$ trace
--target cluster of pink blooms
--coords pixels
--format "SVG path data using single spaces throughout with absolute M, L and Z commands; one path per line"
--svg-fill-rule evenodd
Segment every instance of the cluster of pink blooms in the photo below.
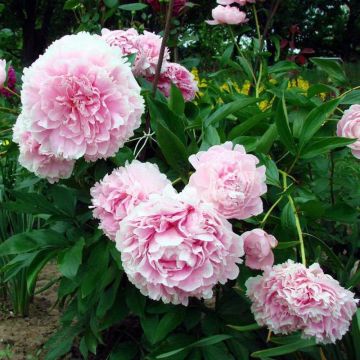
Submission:
M 121 251 L 123 266 L 130 280 L 146 295 L 154 299 L 161 299 L 165 302 L 180 303 L 186 305 L 189 297 L 208 298 L 212 297 L 212 289 L 218 282 L 224 283 L 229 279 L 235 279 L 239 272 L 237 264 L 242 262 L 241 258 L 244 254 L 242 237 L 235 234 L 228 219 L 232 218 L 245 219 L 262 212 L 262 202 L 260 196 L 266 191 L 264 166 L 257 167 L 258 161 L 253 155 L 247 154 L 242 146 L 236 145 L 234 149 L 231 141 L 221 145 L 214 146 L 191 157 L 190 162 L 196 167 L 189 183 L 181 193 L 177 193 L 171 184 L 155 165 L 136 161 L 114 171 L 91 189 L 94 217 L 100 219 L 100 227 L 110 239 L 116 239 L 117 248 Z M 276 244 L 269 235 L 269 248 L 267 252 L 264 245 L 258 245 L 265 250 L 252 262 L 257 269 L 269 263 L 269 253 Z M 257 243 L 265 240 L 249 235 Z M 214 185 L 205 191 L 204 183 Z M 249 250 L 249 258 L 254 257 Z
M 314 337 L 318 343 L 332 343 L 341 338 L 348 330 L 352 317 L 356 311 L 358 300 L 354 299 L 354 294 L 340 286 L 338 282 L 329 275 L 325 274 L 316 262 L 308 268 L 289 259 L 286 263 L 266 268 L 263 275 L 250 278 L 246 281 L 247 294 L 252 301 L 252 311 L 258 324 L 265 325 L 276 334 L 286 334 L 300 330 L 304 338 Z
M 102 29 L 102 37 L 110 46 L 119 48 L 122 54 L 127 56 L 131 55 L 135 56 L 132 70 L 135 76 L 143 77 L 149 81 L 153 82 L 159 58 L 162 39 L 159 35 L 146 31 L 141 35 L 135 29 L 131 28 L 127 30 L 117 30 L 111 31 L 107 29 Z M 193 75 L 184 66 L 170 62 L 170 52 L 168 48 L 165 48 L 165 52 L 158 84 L 158 89 L 168 98 L 172 83 L 179 88 L 185 100 L 188 101 L 194 100 L 198 87 Z
M 184 8 L 186 4 L 187 0 L 174 0 L 173 9 L 173 14 L 174 16 L 178 16 Z M 152 7 L 154 11 L 158 12 L 163 9 L 159 0 L 146 0 L 147 3 Z M 163 4 L 166 4 L 164 3 L 166 2 L 162 1 Z M 164 11 L 165 9 L 167 7 L 164 7 Z
M 337 127 L 337 136 L 344 137 L 354 139 L 358 139 L 352 144 L 348 145 L 352 153 L 356 158 L 360 159 L 360 105 L 356 104 L 357 105 L 352 105 L 349 109 L 345 110 L 344 114 L 340 121 L 338 122 Z
M 9 97 L 13 95 L 12 91 L 15 91 L 16 79 L 16 74 L 14 68 L 10 65 L 6 71 L 6 60 L 0 59 L 0 94 L 6 97 Z M 6 89 L 5 86 L 5 82 L 6 84 Z
M 76 35 L 65 36 L 48 47 L 44 54 L 29 67 L 24 70 L 23 85 L 21 93 L 22 111 L 14 127 L 14 141 L 18 143 L 20 148 L 19 161 L 23 166 L 37 175 L 53 182 L 71 175 L 75 161 L 83 156 L 88 162 L 113 156 L 133 134 L 134 130 L 140 126 L 144 105 L 140 90 L 129 65 L 122 56 L 119 49 L 111 47 L 99 36 L 83 32 Z
M 211 25 L 227 24 L 228 25 L 237 25 L 246 23 L 249 19 L 246 17 L 246 13 L 240 10 L 236 5 L 244 6 L 248 3 L 255 3 L 257 0 L 217 0 L 218 5 L 212 10 L 212 14 L 213 20 L 207 20 L 206 22 Z

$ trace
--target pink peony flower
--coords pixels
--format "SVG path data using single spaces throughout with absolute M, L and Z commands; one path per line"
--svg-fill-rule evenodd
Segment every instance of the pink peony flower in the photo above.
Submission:
M 176 0 L 174 1 L 173 10 L 173 14 L 174 16 L 178 16 L 183 8 L 184 8 L 187 1 L 188 0 Z M 162 9 L 161 8 L 159 0 L 146 0 L 147 3 L 152 7 L 154 11 L 158 12 Z
M 160 36 L 150 32 L 145 31 L 144 34 L 140 34 L 134 29 L 109 31 L 108 29 L 102 29 L 102 37 L 110 46 L 119 47 L 123 55 L 137 54 L 132 68 L 133 73 L 137 76 L 151 76 L 155 74 L 160 52 L 162 40 Z M 170 57 L 169 49 L 166 48 L 164 56 L 164 60 L 162 66 L 162 71 L 165 71 L 167 66 L 167 61 Z
M 265 325 L 276 334 L 285 334 L 301 330 L 303 338 L 315 337 L 317 343 L 332 343 L 341 338 L 348 330 L 352 316 L 356 312 L 358 300 L 354 300 L 354 294 L 340 286 L 338 282 L 329 275 L 324 274 L 318 264 L 314 264 L 307 268 L 303 265 L 289 260 L 286 263 L 265 269 L 264 274 L 260 276 L 249 278 L 245 284 L 247 288 L 247 294 L 252 301 L 251 309 L 259 325 Z
M 111 31 L 105 28 L 101 30 L 102 37 L 110 46 L 119 47 L 123 55 L 127 55 L 136 54 L 138 50 L 135 46 L 136 40 L 138 38 L 139 34 L 136 29 L 131 28 L 127 30 L 117 30 Z
M 133 71 L 136 76 L 150 76 L 155 74 L 157 65 L 159 58 L 162 39 L 159 35 L 146 31 L 144 31 L 144 34 L 142 34 L 136 39 L 135 46 L 138 50 L 134 66 Z M 170 57 L 170 53 L 168 47 L 165 50 L 161 72 L 165 71 L 167 67 L 167 62 Z
M 247 5 L 245 4 L 248 3 L 254 3 L 257 1 L 255 0 L 217 0 L 217 3 L 221 5 L 230 5 L 234 3 L 239 4 L 241 6 Z
M 161 74 L 159 78 L 158 88 L 166 97 L 170 97 L 171 83 L 172 83 L 179 88 L 186 102 L 194 99 L 197 91 L 198 91 L 198 87 L 193 74 L 180 64 L 174 63 L 168 63 L 166 71 Z M 152 82 L 155 78 L 151 77 L 147 79 Z
M 232 231 L 231 224 L 220 215 L 208 204 L 200 202 L 194 189 L 188 188 L 180 194 L 176 194 L 172 188 L 167 188 L 162 195 L 151 195 L 149 200 L 138 205 L 120 224 L 120 229 L 116 235 L 116 246 L 121 253 L 122 263 L 130 281 L 144 294 L 155 300 L 161 299 L 166 303 L 180 304 L 187 305 L 189 297 L 206 298 L 212 298 L 212 287 L 219 282 L 223 284 L 229 279 L 234 279 L 238 276 L 239 270 L 236 264 L 241 262 L 240 258 L 243 254 L 243 247 L 241 238 Z
M 0 59 L 0 90 L 3 87 L 6 80 L 7 75 L 6 72 L 6 60 Z
M 161 174 L 157 166 L 150 163 L 143 163 L 135 160 L 131 163 L 114 170 L 110 175 L 106 175 L 103 180 L 99 182 L 90 190 L 92 199 L 93 216 L 100 220 L 100 227 L 111 240 L 115 240 L 116 233 L 119 229 L 119 224 L 132 210 L 137 205 L 141 202 L 147 200 L 150 194 L 156 193 L 160 193 L 166 186 L 171 184 L 164 174 Z
M 268 234 L 261 229 L 256 229 L 249 231 L 242 234 L 241 237 L 244 243 L 244 249 L 246 256 L 246 260 L 245 265 L 252 269 L 263 270 L 267 267 L 272 266 L 274 262 L 274 256 L 272 250 L 274 248 L 277 246 L 278 242 L 274 236 Z
M 349 109 L 345 110 L 344 114 L 340 121 L 338 122 L 337 127 L 337 135 L 341 137 L 357 139 L 357 141 L 347 146 L 351 149 L 353 155 L 360 160 L 360 105 L 352 105 Z
M 84 156 L 86 160 L 94 161 L 100 158 L 106 158 L 114 155 L 140 124 L 142 114 L 144 110 L 144 103 L 140 93 L 140 88 L 137 83 L 126 60 L 121 58 L 119 49 L 110 47 L 98 36 L 83 32 L 75 35 L 66 36 L 50 45 L 43 55 L 28 68 L 24 70 L 23 81 L 23 87 L 21 95 L 23 111 L 28 116 L 33 139 L 40 144 L 39 152 L 70 160 L 78 159 Z
M 213 9 L 212 12 L 213 20 L 207 20 L 206 22 L 210 25 L 227 24 L 231 25 L 235 25 L 242 24 L 248 22 L 248 20 L 246 17 L 246 13 L 233 6 L 223 6 L 219 5 Z
M 13 132 L 14 132 L 13 137 L 14 142 L 18 143 L 20 148 L 19 162 L 21 165 L 41 178 L 46 178 L 51 183 L 55 183 L 61 178 L 68 178 L 71 176 L 75 162 L 74 160 L 67 160 L 61 157 L 57 157 L 50 153 L 42 152 L 40 149 L 40 144 L 32 137 L 32 133 L 26 129 L 27 125 L 27 121 L 22 113 L 18 119 L 14 127 Z
M 198 154 L 190 156 L 189 160 L 196 171 L 190 176 L 189 185 L 197 189 L 200 197 L 203 201 L 211 203 L 220 214 L 227 218 L 245 219 L 263 212 L 263 205 L 260 196 L 267 191 L 265 171 L 265 166 L 255 167 L 260 161 L 254 156 L 246 153 L 244 147 L 236 144 L 234 150 L 232 142 L 227 142 L 221 145 L 216 145 L 211 147 L 206 151 L 200 151 Z

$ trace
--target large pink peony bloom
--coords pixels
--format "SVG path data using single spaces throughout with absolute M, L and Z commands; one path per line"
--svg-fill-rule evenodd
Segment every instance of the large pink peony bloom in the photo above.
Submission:
M 206 298 L 212 298 L 212 287 L 219 282 L 223 284 L 229 279 L 234 279 L 238 276 L 239 270 L 236 264 L 241 262 L 240 258 L 243 254 L 243 247 L 241 238 L 232 231 L 231 224 L 220 215 L 208 204 L 200 202 L 194 189 L 188 188 L 178 195 L 171 188 L 165 190 L 164 195 L 151 195 L 149 200 L 140 204 L 121 222 L 120 229 L 116 236 L 117 247 L 121 254 L 123 267 L 131 282 L 144 294 L 155 300 L 161 299 L 166 303 L 182 304 L 187 306 L 189 297 Z
M 179 88 L 186 102 L 194 99 L 197 91 L 198 91 L 198 86 L 193 74 L 180 64 L 174 63 L 168 63 L 167 70 L 160 75 L 158 85 L 158 89 L 167 97 L 169 97 L 172 83 Z M 154 77 L 150 77 L 149 80 L 153 81 Z
M 231 25 L 235 25 L 242 24 L 248 22 L 248 19 L 245 12 L 241 11 L 236 7 L 227 5 L 228 6 L 223 6 L 219 5 L 213 9 L 212 12 L 213 20 L 207 20 L 206 22 L 210 25 L 227 24 Z
M 0 90 L 3 87 L 6 80 L 7 75 L 6 70 L 6 60 L 0 59 Z
M 356 312 L 358 300 L 354 299 L 353 293 L 341 287 L 337 281 L 330 276 L 323 273 L 318 264 L 314 264 L 307 268 L 303 265 L 289 260 L 286 263 L 265 269 L 264 275 L 250 278 L 244 283 L 247 288 L 247 294 L 252 301 L 252 311 L 258 324 L 265 325 L 276 334 L 286 334 L 300 330 L 304 338 L 315 337 L 318 343 L 332 343 L 341 338 L 348 330 L 352 316 Z
M 187 1 L 188 0 L 176 0 L 174 1 L 173 10 L 173 14 L 174 16 L 178 16 L 183 8 L 184 8 Z M 159 0 L 146 0 L 146 1 L 153 9 L 153 10 L 157 12 L 161 10 L 161 8 Z
M 126 60 L 122 58 L 119 49 L 111 47 L 98 36 L 83 32 L 76 35 L 66 36 L 50 45 L 44 54 L 28 68 L 24 70 L 21 98 L 24 112 L 29 119 L 32 138 L 40 144 L 40 151 L 70 160 L 78 159 L 84 156 L 86 160 L 94 161 L 100 158 L 106 158 L 114 155 L 140 124 L 140 119 L 144 109 L 143 99 L 140 94 L 140 88 L 137 83 Z
M 20 148 L 19 163 L 24 167 L 38 176 L 38 177 L 45 178 L 51 183 L 55 183 L 62 178 L 68 178 L 71 176 L 75 162 L 74 160 L 67 160 L 61 157 L 57 157 L 50 153 L 42 152 L 40 149 L 40 145 L 33 137 L 31 132 L 26 129 L 28 124 L 23 114 L 21 114 L 16 123 L 13 130 L 13 138 L 14 142 L 18 143 Z
M 347 146 L 351 149 L 353 155 L 360 160 L 360 105 L 356 105 L 352 105 L 349 109 L 345 110 L 344 114 L 340 121 L 338 122 L 337 127 L 337 136 L 343 137 L 357 139 L 357 141 Z
M 253 269 L 263 270 L 267 267 L 272 266 L 274 262 L 274 255 L 271 249 L 277 246 L 278 242 L 274 236 L 268 234 L 261 229 L 255 229 L 250 231 L 249 231 L 242 234 L 241 237 L 244 243 L 244 249 L 246 256 L 246 260 L 245 265 Z
M 151 76 L 155 74 L 157 65 L 159 58 L 162 39 L 159 35 L 146 31 L 142 34 L 139 34 L 135 29 L 121 30 L 117 30 L 111 31 L 107 29 L 102 29 L 102 38 L 111 46 L 120 48 L 122 54 L 127 55 L 136 54 L 136 57 L 132 67 L 133 73 L 137 76 Z M 166 47 L 162 67 L 162 71 L 165 71 L 167 67 L 167 62 L 170 57 L 170 53 L 168 48 Z
M 114 170 L 110 175 L 106 175 L 102 181 L 95 184 L 95 186 L 90 190 L 92 198 L 93 209 L 93 214 L 95 218 L 100 219 L 100 227 L 111 240 L 115 240 L 116 233 L 119 229 L 119 224 L 130 212 L 133 208 L 141 202 L 147 200 L 150 194 L 156 193 L 160 193 L 166 186 L 171 184 L 164 174 L 161 174 L 157 166 L 150 163 L 143 163 L 135 160 L 131 163 Z
M 234 150 L 232 142 L 227 142 L 221 145 L 216 145 L 211 147 L 206 151 L 200 151 L 198 154 L 190 156 L 189 160 L 196 171 L 190 176 L 189 185 L 196 188 L 201 199 L 212 204 L 218 212 L 227 218 L 245 219 L 263 212 L 263 205 L 260 196 L 266 192 L 267 188 L 265 182 L 266 178 L 265 173 L 266 170 L 264 166 L 256 167 L 259 161 L 254 155 L 247 154 L 243 146 L 236 144 Z

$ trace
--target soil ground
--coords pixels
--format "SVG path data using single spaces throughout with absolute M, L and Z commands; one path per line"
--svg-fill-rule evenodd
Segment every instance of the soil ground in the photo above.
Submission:
M 59 317 L 59 309 L 55 306 L 57 289 L 55 285 L 45 291 L 34 297 L 34 300 L 30 307 L 29 317 L 25 318 L 15 317 L 10 310 L 6 310 L 0 311 L 0 360 L 34 360 L 43 359 L 45 353 L 41 349 L 44 344 L 54 332 L 57 326 Z M 54 279 L 59 275 L 55 264 L 49 263 L 40 274 L 37 284 L 38 289 L 42 288 L 50 281 Z M 5 349 L 7 349 L 8 355 L 3 354 Z

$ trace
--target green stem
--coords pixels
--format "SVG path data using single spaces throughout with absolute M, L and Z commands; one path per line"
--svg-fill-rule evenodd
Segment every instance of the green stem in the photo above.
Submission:
M 253 4 L 253 9 L 256 26 L 257 34 L 259 41 L 259 45 L 261 41 L 261 35 L 260 30 L 259 21 L 256 8 L 255 4 Z
M 260 223 L 261 228 L 263 228 L 269 216 L 270 216 L 272 212 L 275 208 L 280 202 L 283 198 L 283 195 L 281 195 L 277 200 L 270 208 L 265 215 L 263 219 Z
M 21 96 L 17 93 L 11 89 L 5 86 L 4 89 L 5 89 L 12 94 L 18 97 L 19 98 L 21 98 Z
M 16 110 L 4 107 L 0 107 L 0 112 L 1 110 L 6 111 L 12 113 L 18 114 L 18 112 Z

